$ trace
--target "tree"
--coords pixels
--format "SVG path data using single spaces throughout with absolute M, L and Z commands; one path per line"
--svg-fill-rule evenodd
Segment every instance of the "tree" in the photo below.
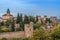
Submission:
M 39 29 L 34 30 L 33 34 L 30 38 L 32 39 L 30 40 L 52 40 L 48 38 L 50 37 L 49 36 L 47 32 L 46 32 L 41 28 Z
M 51 33 L 51 37 L 54 39 L 52 40 L 55 40 L 59 39 L 60 40 L 60 26 L 56 26 L 52 29 Z
M 24 31 L 24 22 L 20 22 L 20 30 L 23 31 Z
M 4 25 L 5 26 L 9 26 L 11 24 L 9 22 L 5 22 Z
M 17 18 L 16 22 L 17 24 L 20 23 L 20 19 L 19 12 Z
M 7 38 L 3 38 L 0 40 L 9 40 Z
M 38 20 L 38 16 L 36 16 L 36 23 Z
M 3 20 L 1 23 L 1 26 L 5 25 L 4 24 Z
M 2 32 L 8 32 L 9 30 L 10 29 L 5 26 L 2 26 L 1 29 Z
M 34 17 L 33 16 L 29 16 L 29 18 L 30 22 L 34 22 Z
M 0 23 L 0 28 L 2 25 L 0 21 Z
M 23 38 L 23 40 L 29 40 L 29 38 Z
M 35 25 L 34 23 L 34 29 L 38 28 L 39 29 L 42 24 L 43 23 L 38 22 L 37 21 Z
M 19 30 L 23 31 L 24 29 L 24 22 L 22 20 L 22 14 L 19 14 L 18 12 L 17 21 L 16 22 L 21 25 L 20 26 Z M 28 18 L 24 18 L 26 19 Z M 25 20 L 25 21 L 26 21 L 27 20 Z
M 20 14 L 20 19 L 19 17 L 21 23 L 22 21 L 22 14 Z
M 25 15 L 24 23 L 27 24 L 31 23 L 30 22 L 29 17 Z
M 11 26 L 11 30 L 14 31 L 15 31 L 14 19 L 13 17 L 12 19 Z
M 50 18 L 46 18 L 46 21 L 44 22 L 48 23 L 46 22 L 50 23 L 51 23 L 51 22 Z

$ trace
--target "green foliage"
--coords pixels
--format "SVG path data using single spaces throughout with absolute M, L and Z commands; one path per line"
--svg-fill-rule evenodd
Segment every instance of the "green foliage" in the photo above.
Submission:
M 16 22 L 18 25 L 21 21 L 22 23 L 22 14 L 19 14 L 19 12 L 17 18 Z
M 25 15 L 24 23 L 27 24 L 31 23 L 30 22 L 29 17 Z
M 3 26 L 4 24 L 4 22 L 2 22 L 1 21 L 0 26 Z
M 17 30 L 15 31 L 21 31 L 20 27 L 15 29 Z
M 9 40 L 28 40 L 28 38 L 12 38 Z
M 5 26 L 2 26 L 0 30 L 3 32 L 8 32 L 9 30 L 10 29 Z
M 0 24 L 0 28 L 2 26 L 1 22 Z
M 36 23 L 38 20 L 38 16 L 36 16 Z
M 1 40 L 8 40 L 6 38 L 2 38 Z
M 35 25 L 34 23 L 34 29 L 38 28 L 39 29 L 42 24 L 43 23 L 38 22 L 37 21 Z
M 13 38 L 10 40 L 17 40 L 17 38 Z
M 16 22 L 17 24 L 20 23 L 20 19 L 19 12 L 17 18 Z
M 47 23 L 51 23 L 50 19 L 48 18 L 47 17 L 45 22 Z
M 53 39 L 54 40 L 57 38 L 58 39 L 60 39 L 60 26 L 56 26 L 56 28 L 55 26 L 51 32 L 51 35 Z
M 14 19 L 13 17 L 11 24 L 11 31 L 15 31 L 15 27 L 14 29 L 15 26 L 14 23 Z
M 22 14 L 20 14 L 20 22 L 22 22 Z
M 23 38 L 23 40 L 29 40 L 29 38 Z
M 34 22 L 34 17 L 33 16 L 29 16 L 29 18 L 30 22 Z
M 23 31 L 24 31 L 24 22 L 20 22 L 20 30 Z
M 33 35 L 29 38 L 32 40 L 52 40 L 50 36 L 49 37 L 49 33 L 44 31 L 45 30 L 41 28 L 38 30 L 39 29 L 34 30 Z
M 10 24 L 11 23 L 8 22 L 4 23 L 4 26 L 9 26 Z

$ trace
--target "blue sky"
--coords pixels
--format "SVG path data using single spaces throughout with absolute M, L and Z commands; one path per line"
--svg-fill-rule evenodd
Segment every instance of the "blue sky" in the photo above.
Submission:
M 51 16 L 58 16 L 56 17 L 60 18 L 60 0 L 0 0 L 0 16 L 1 16 L 6 13 L 7 8 L 9 8 L 11 12 L 12 15 L 13 13 L 14 17 L 15 15 L 16 17 L 18 12 L 23 14 L 35 16 L 35 15 L 39 15 L 44 16 L 44 15 Z

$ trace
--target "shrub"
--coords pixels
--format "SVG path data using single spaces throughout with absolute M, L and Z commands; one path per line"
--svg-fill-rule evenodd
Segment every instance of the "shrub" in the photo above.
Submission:
M 17 38 L 13 38 L 10 40 L 17 40 Z
M 0 40 L 7 40 L 7 38 L 3 38 Z
M 5 27 L 1 27 L 1 31 L 5 32 L 9 31 L 9 28 Z
M 29 38 L 23 38 L 23 40 L 29 40 Z
M 9 40 L 23 40 L 23 38 L 12 38 Z
M 20 28 L 16 28 L 16 31 L 20 31 Z

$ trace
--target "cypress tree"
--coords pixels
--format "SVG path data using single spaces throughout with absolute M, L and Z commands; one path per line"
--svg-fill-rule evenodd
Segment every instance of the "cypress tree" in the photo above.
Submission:
M 21 23 L 22 21 L 22 14 L 20 14 L 20 19 L 19 17 Z
M 25 15 L 24 23 L 26 24 L 30 23 L 30 21 L 28 17 L 28 16 Z
M 12 31 L 15 31 L 14 19 L 15 18 L 12 18 L 11 27 Z
M 18 12 L 16 23 L 18 23 L 16 24 L 20 23 L 20 17 Z
M 31 17 L 29 18 L 30 22 L 34 22 L 34 17 L 33 16 L 29 16 Z
M 38 16 L 36 16 L 36 21 L 35 22 L 39 21 L 38 20 Z
M 20 14 L 20 30 L 23 31 L 24 29 L 24 22 L 22 20 L 22 14 Z

